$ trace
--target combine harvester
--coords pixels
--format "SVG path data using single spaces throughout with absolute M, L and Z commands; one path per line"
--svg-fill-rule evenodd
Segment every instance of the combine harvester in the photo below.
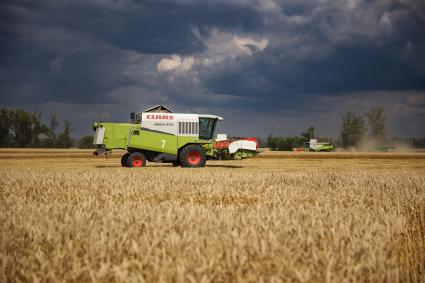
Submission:
M 224 119 L 218 116 L 205 114 L 181 114 L 173 113 L 166 107 L 159 105 L 136 115 L 131 112 L 131 123 L 109 123 L 95 122 L 92 128 L 96 131 L 93 143 L 99 147 L 94 153 L 95 155 L 108 154 L 114 149 L 122 149 L 128 151 L 121 157 L 121 165 L 125 167 L 142 167 L 146 165 L 146 161 L 155 162 L 171 163 L 176 166 L 191 167 L 204 167 L 207 159 L 227 159 L 236 160 L 251 157 L 257 154 L 258 144 L 256 138 L 245 138 L 234 140 L 228 139 L 222 135 L 220 140 L 213 140 L 217 122 Z
M 310 139 L 310 142 L 307 142 L 305 147 L 306 149 L 306 151 L 317 152 L 327 152 L 334 151 L 334 148 L 332 144 L 328 142 L 318 142 L 317 139 Z
M 325 142 L 318 142 L 317 139 L 310 139 L 310 141 L 305 143 L 305 144 L 303 147 L 293 148 L 293 151 L 298 152 L 330 152 L 335 150 L 335 149 L 331 143 Z

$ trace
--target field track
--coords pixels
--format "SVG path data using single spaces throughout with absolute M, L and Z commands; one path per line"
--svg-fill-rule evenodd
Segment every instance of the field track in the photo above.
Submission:
M 377 282 L 425 282 L 425 153 L 343 153 L 305 153 L 263 152 L 255 158 L 238 161 L 208 161 L 206 168 L 188 169 L 150 162 L 146 168 L 121 168 L 119 159 L 122 153 L 117 151 L 108 159 L 93 156 L 91 150 L 0 149 L 0 282 L 31 281 L 49 281 L 90 282 L 94 281 L 137 282 L 338 282 L 346 281 Z

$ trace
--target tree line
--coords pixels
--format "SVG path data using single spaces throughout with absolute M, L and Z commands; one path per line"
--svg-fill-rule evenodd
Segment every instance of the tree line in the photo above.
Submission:
M 21 109 L 12 110 L 12 109 L 0 108 L 0 147 L 34 147 L 57 148 L 68 148 L 72 147 L 85 148 L 93 148 L 93 136 L 84 136 L 77 140 L 70 137 L 73 131 L 71 122 L 64 120 L 61 133 L 56 131 L 60 125 L 55 114 L 51 114 L 48 126 L 42 122 L 42 111 L 31 113 Z M 330 142 L 335 146 L 347 148 L 352 147 L 356 147 L 366 138 L 373 139 L 378 145 L 388 145 L 392 143 L 405 144 L 417 148 L 425 148 L 425 137 L 421 138 L 402 138 L 396 137 L 388 141 L 385 124 L 386 118 L 384 109 L 381 107 L 376 107 L 367 112 L 362 115 L 358 115 L 353 112 L 347 112 L 341 115 L 341 128 L 339 137 L 335 139 L 324 137 L 317 137 L 315 134 L 315 128 L 312 126 L 298 136 L 285 137 L 281 137 L 270 135 L 262 146 L 266 146 L 274 150 L 291 150 L 294 148 L 301 147 L 312 138 L 316 138 L 321 142 Z
M 60 125 L 55 114 L 51 115 L 49 124 L 45 125 L 42 121 L 42 111 L 31 113 L 21 109 L 12 109 L 0 108 L 0 147 L 34 147 L 57 148 L 69 148 L 75 146 L 76 144 L 76 140 L 70 136 L 73 131 L 71 122 L 67 120 L 63 121 L 62 132 L 57 132 L 57 130 Z M 78 140 L 77 141 L 77 146 L 80 148 L 88 148 L 92 147 L 93 136 L 85 136 Z
M 387 118 L 383 107 L 376 107 L 361 115 L 349 111 L 341 115 L 341 126 L 339 138 L 335 139 L 324 137 L 319 137 L 315 136 L 315 128 L 312 126 L 299 136 L 287 137 L 280 137 L 269 135 L 265 144 L 272 150 L 291 150 L 294 148 L 301 147 L 312 138 L 316 138 L 321 142 L 329 142 L 336 146 L 346 148 L 357 147 L 366 140 L 372 141 L 375 146 L 389 146 L 394 143 L 403 144 L 417 148 L 425 148 L 425 138 L 402 138 L 396 137 L 389 140 L 387 134 L 385 123 Z

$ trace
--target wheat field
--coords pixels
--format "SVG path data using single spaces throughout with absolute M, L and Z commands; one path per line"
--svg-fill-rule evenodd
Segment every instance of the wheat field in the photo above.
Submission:
M 258 157 L 239 161 L 208 161 L 206 168 L 190 169 L 150 163 L 144 168 L 122 168 L 119 161 L 120 151 L 108 159 L 90 156 L 91 151 L 70 150 L 2 149 L 0 153 L 0 282 L 7 282 L 250 282 L 425 282 L 425 153 L 383 153 L 379 154 L 331 153 L 262 153 Z

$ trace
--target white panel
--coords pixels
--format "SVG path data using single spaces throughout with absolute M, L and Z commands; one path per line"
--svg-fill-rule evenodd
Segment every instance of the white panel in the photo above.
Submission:
M 216 142 L 217 141 L 227 140 L 227 134 L 217 134 Z
M 197 114 L 174 114 L 177 119 L 177 121 L 181 123 L 181 127 L 179 130 L 179 135 L 190 136 L 198 136 L 199 128 L 199 119 Z
M 253 141 L 243 140 L 238 140 L 231 143 L 230 144 L 228 148 L 229 149 L 229 153 L 232 154 L 236 152 L 237 150 L 242 149 L 251 150 L 256 151 L 257 143 Z
M 104 137 L 106 128 L 101 127 L 97 127 L 96 130 L 96 132 L 94 138 L 93 144 L 100 145 L 98 144 L 103 144 Z
M 142 113 L 142 120 L 141 124 L 142 128 L 145 128 L 150 130 L 162 132 L 177 135 L 178 125 L 178 121 L 176 115 L 171 113 Z

